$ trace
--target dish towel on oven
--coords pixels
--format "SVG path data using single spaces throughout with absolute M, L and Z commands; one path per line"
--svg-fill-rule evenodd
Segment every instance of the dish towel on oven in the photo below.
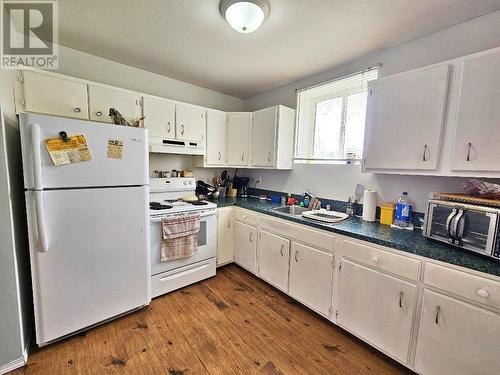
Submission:
M 200 228 L 200 216 L 197 212 L 193 214 L 175 215 L 163 218 L 161 222 L 162 237 L 161 248 L 161 261 L 168 261 L 191 256 L 196 254 L 198 245 L 198 235 Z

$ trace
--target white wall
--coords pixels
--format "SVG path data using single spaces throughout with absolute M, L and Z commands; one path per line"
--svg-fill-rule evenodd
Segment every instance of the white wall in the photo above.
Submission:
M 297 107 L 295 89 L 327 81 L 381 63 L 382 67 L 380 75 L 386 76 L 500 46 L 500 11 L 487 15 L 403 44 L 368 55 L 318 74 L 302 79 L 281 87 L 245 100 L 245 110 L 251 111 L 278 104 L 283 104 L 293 108 Z M 362 174 L 358 166 L 332 165 L 295 165 L 293 170 L 288 172 L 262 171 L 247 171 L 246 175 L 253 178 L 263 177 L 262 187 L 274 190 L 282 190 L 298 193 L 309 187 L 318 196 L 344 200 L 353 193 L 356 183 L 363 183 L 366 188 L 375 189 L 380 192 L 379 200 L 395 201 L 402 191 L 407 191 L 416 205 L 416 210 L 423 212 L 428 193 L 432 191 L 459 191 L 464 180 L 460 178 L 430 177 Z

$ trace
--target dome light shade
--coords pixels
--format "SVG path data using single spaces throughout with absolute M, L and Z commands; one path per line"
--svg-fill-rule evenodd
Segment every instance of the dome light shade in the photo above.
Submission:
M 231 26 L 235 30 L 242 33 L 251 33 L 258 29 L 262 23 L 269 14 L 269 3 L 265 0 L 222 0 L 220 3 L 220 10 L 221 14 Z

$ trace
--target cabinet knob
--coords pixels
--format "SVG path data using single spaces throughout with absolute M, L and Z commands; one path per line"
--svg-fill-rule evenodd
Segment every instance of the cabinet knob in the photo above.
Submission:
M 371 259 L 373 263 L 377 263 L 379 262 L 379 258 L 375 256 L 371 256 L 373 257 Z
M 97 111 L 96 114 L 96 116 L 101 117 L 102 115 L 102 111 Z
M 489 296 L 489 294 L 487 290 L 480 288 L 482 289 L 477 290 L 476 294 L 483 298 L 488 298 Z
M 253 240 L 253 232 L 250 232 L 249 237 L 249 241 L 252 242 Z
M 181 124 L 181 135 L 184 135 L 184 126 L 185 125 Z
M 81 112 L 81 108 L 80 107 L 77 107 L 73 108 L 73 111 L 76 113 L 80 113 Z
M 167 132 L 170 133 L 171 131 L 171 123 L 169 122 L 167 122 Z

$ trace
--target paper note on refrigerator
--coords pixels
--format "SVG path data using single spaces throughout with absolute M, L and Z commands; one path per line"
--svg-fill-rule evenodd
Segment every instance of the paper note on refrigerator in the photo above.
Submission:
M 107 153 L 107 158 L 118 159 L 122 159 L 123 153 L 123 141 L 115 139 L 110 139 L 108 140 Z
M 54 164 L 55 165 L 62 165 L 92 160 L 92 156 L 85 139 L 84 135 L 72 135 L 65 140 L 61 138 L 53 138 L 45 139 L 44 142 Z

